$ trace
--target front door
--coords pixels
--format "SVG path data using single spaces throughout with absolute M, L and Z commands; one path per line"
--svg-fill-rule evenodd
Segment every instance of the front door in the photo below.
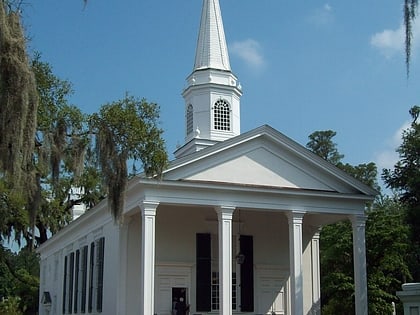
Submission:
M 178 309 L 177 307 L 178 303 L 185 303 L 185 305 L 188 305 L 187 296 L 188 298 L 187 292 L 187 288 L 183 287 L 173 287 L 172 290 L 172 314 L 174 315 L 178 315 L 176 311 Z

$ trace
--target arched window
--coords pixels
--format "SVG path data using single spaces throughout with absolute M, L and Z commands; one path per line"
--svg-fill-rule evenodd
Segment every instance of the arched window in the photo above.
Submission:
M 230 123 L 230 116 L 231 114 L 230 107 L 227 101 L 222 99 L 220 99 L 215 103 L 214 108 L 214 129 L 217 130 L 230 131 L 231 128 Z
M 186 131 L 187 135 L 191 134 L 193 131 L 193 107 L 190 103 L 187 108 L 186 115 Z

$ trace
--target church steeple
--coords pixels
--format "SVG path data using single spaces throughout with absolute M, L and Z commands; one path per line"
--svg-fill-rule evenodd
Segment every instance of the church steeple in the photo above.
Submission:
M 225 36 L 219 1 L 204 1 L 202 12 L 200 27 L 197 45 L 194 70 L 197 70 L 209 68 L 231 71 Z
M 231 71 L 220 6 L 218 0 L 203 0 L 202 12 L 193 72 L 187 79 L 187 85 L 182 94 L 185 101 L 185 144 L 175 152 L 176 158 L 181 157 L 240 134 L 240 98 L 242 94 L 241 88 L 236 76 Z

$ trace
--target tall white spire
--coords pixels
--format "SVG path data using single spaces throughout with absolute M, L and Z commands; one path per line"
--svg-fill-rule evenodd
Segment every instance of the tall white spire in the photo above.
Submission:
M 182 94 L 185 101 L 185 144 L 174 153 L 177 158 L 193 153 L 221 141 L 231 138 L 240 134 L 240 98 L 242 94 L 241 88 L 236 77 L 231 71 L 220 7 L 219 0 L 203 0 L 203 4 L 193 73 L 187 79 L 187 85 Z
M 231 71 L 230 65 L 224 30 L 220 7 L 219 0 L 204 0 L 202 11 L 200 28 L 197 45 L 194 70 L 209 68 Z

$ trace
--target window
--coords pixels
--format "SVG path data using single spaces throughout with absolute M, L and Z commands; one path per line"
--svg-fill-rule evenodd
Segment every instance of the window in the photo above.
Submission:
M 105 240 L 103 237 L 90 244 L 90 247 L 87 245 L 70 253 L 64 257 L 63 301 L 62 306 L 62 314 L 71 314 L 86 313 L 86 305 L 87 303 L 88 313 L 101 313 L 103 306 L 103 293 L 104 271 L 104 250 Z
M 219 310 L 220 308 L 220 300 L 219 273 L 217 272 L 212 272 L 212 285 L 211 296 L 212 294 L 211 301 L 212 301 L 211 308 L 213 310 Z M 236 273 L 232 273 L 232 310 L 236 310 L 237 308 L 237 288 Z
M 103 237 L 91 243 L 90 248 L 90 261 L 89 268 L 90 270 L 89 285 L 88 313 L 92 313 L 94 310 L 100 313 L 102 312 L 103 300 L 103 285 L 104 263 L 104 250 L 105 240 Z
M 219 310 L 220 299 L 219 296 L 219 276 L 218 272 L 212 272 L 212 279 L 211 302 L 212 300 L 211 309 L 214 310 Z
M 193 107 L 190 103 L 187 108 L 186 117 L 186 131 L 187 135 L 191 134 L 193 131 Z
M 197 234 L 197 311 L 204 312 L 216 311 L 220 309 L 220 296 L 218 254 L 218 244 L 217 235 L 203 234 Z M 239 307 L 239 294 L 240 290 L 236 270 L 236 262 L 233 260 L 232 265 L 233 270 L 232 277 L 232 309 L 236 311 Z M 234 254 L 236 251 L 235 242 L 232 242 L 232 250 Z
M 222 99 L 220 99 L 215 103 L 214 108 L 214 130 L 231 131 L 230 120 L 231 111 L 230 113 L 230 107 L 227 101 Z

